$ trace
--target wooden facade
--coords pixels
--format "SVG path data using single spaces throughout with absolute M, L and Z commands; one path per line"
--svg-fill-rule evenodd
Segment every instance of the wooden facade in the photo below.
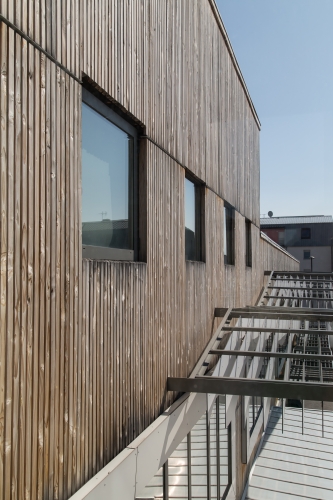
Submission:
M 0 307 L 0 497 L 6 500 L 67 499 L 141 432 L 172 402 L 172 394 L 166 392 L 166 376 L 188 376 L 212 333 L 215 307 L 238 306 L 254 303 L 263 283 L 263 270 L 298 270 L 298 262 L 259 236 L 259 123 L 213 1 L 207 0 L 110 0 L 0 0 L 0 66 L 1 70 L 0 125 L 1 174 L 0 181 L 1 258 Z M 141 262 L 83 261 L 81 245 L 81 105 L 82 84 L 89 79 L 110 100 L 144 126 L 145 133 L 140 142 L 140 199 L 144 257 Z M 205 262 L 185 262 L 184 183 L 186 169 L 205 183 Z M 236 208 L 235 266 L 225 266 L 223 248 L 224 200 Z M 245 268 L 245 218 L 252 221 L 252 268 Z

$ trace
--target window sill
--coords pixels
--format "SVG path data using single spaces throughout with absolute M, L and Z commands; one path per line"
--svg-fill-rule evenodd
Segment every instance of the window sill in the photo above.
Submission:
M 190 260 L 186 260 L 185 258 L 185 262 L 191 264 L 201 264 L 205 265 L 207 263 L 204 261 Z
M 134 250 L 123 249 L 115 248 L 102 247 L 87 245 L 82 245 L 82 256 L 84 259 L 95 260 L 101 260 L 124 261 L 134 261 Z
M 120 264 L 132 266 L 142 265 L 147 267 L 147 263 L 142 261 L 133 261 L 125 260 L 105 259 L 101 258 L 95 259 L 97 258 L 91 258 L 83 256 L 82 258 L 82 262 L 96 262 L 101 263 Z

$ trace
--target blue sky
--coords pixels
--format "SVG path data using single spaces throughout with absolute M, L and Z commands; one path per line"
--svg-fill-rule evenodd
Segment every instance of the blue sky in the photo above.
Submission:
M 333 27 L 333 0 L 216 0 L 223 21 L 248 88 L 261 122 L 261 215 L 272 209 L 274 216 L 292 215 L 333 214 Z

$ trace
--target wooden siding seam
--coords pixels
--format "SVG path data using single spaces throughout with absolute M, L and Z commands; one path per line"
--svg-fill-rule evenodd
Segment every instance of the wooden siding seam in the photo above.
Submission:
M 36 42 L 26 34 L 22 31 L 14 24 L 7 19 L 0 13 L 0 22 L 2 22 L 12 29 L 15 33 L 21 37 L 34 47 L 34 48 L 38 50 L 43 54 L 52 62 L 63 71 L 76 81 L 82 85 L 82 80 L 81 80 L 65 66 L 57 60 L 54 56 L 44 49 Z
M 192 171 L 178 160 L 170 153 L 166 149 L 161 146 L 148 135 L 141 135 L 139 139 L 146 139 L 164 153 L 171 159 L 176 163 L 183 169 L 191 174 L 192 177 L 197 178 L 199 182 L 203 184 L 206 188 L 214 194 L 220 199 L 224 202 L 225 201 L 231 204 L 240 215 L 251 221 L 252 224 L 260 230 L 260 226 L 255 221 L 251 220 L 249 216 L 246 215 L 226 199 L 224 198 L 203 180 L 195 175 Z

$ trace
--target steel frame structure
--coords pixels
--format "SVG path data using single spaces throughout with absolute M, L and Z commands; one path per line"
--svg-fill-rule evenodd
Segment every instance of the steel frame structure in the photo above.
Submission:
M 216 309 L 215 315 L 223 318 L 221 324 L 189 378 L 168 378 L 168 390 L 184 392 L 200 392 L 207 393 L 285 398 L 298 400 L 333 401 L 333 354 L 332 350 L 333 342 L 333 275 L 325 273 L 272 272 L 269 276 L 267 286 L 263 289 L 258 306 L 227 309 Z M 224 349 L 219 349 L 223 335 L 229 335 L 229 341 Z M 211 365 L 214 357 L 218 359 L 213 370 Z

